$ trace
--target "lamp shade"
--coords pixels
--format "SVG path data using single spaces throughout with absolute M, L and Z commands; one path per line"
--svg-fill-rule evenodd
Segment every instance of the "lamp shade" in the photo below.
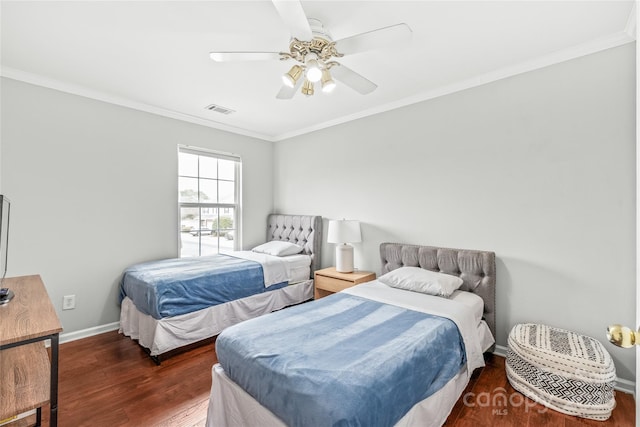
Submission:
M 356 220 L 330 220 L 328 227 L 328 237 L 327 239 L 328 243 L 356 243 L 362 241 L 361 235 L 360 222 Z

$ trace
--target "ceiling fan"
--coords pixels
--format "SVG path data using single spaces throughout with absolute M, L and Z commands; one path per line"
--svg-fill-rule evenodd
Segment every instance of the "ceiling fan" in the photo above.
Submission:
M 296 62 L 282 78 L 283 84 L 275 98 L 282 99 L 291 99 L 301 85 L 301 92 L 307 96 L 314 95 L 315 83 L 320 82 L 322 91 L 326 93 L 331 92 L 336 86 L 335 79 L 361 94 L 368 94 L 376 89 L 377 85 L 358 73 L 335 60 L 346 55 L 381 48 L 400 45 L 411 40 L 412 31 L 408 25 L 403 23 L 385 27 L 333 41 L 318 19 L 307 18 L 299 0 L 272 0 L 276 10 L 289 29 L 291 36 L 288 52 L 211 52 L 210 56 L 215 62 L 276 60 L 292 60 Z

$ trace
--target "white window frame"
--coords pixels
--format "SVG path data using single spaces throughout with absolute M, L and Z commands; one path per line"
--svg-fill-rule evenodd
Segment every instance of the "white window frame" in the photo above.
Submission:
M 233 243 L 234 250 L 239 250 L 242 246 L 242 221 L 241 204 L 242 196 L 241 173 L 242 161 L 240 156 L 236 154 L 216 151 L 184 145 L 178 145 L 178 149 L 177 158 L 181 152 L 201 156 L 234 161 L 235 165 L 234 183 L 235 203 L 212 203 L 190 202 L 180 202 L 180 195 L 178 191 L 178 226 L 178 255 L 182 258 L 181 243 L 182 245 L 181 228 L 181 208 L 213 208 L 218 209 L 218 215 L 221 209 L 230 208 L 235 208 L 235 214 L 234 219 L 235 233 Z M 182 176 L 178 168 L 177 180 Z M 218 243 L 218 254 L 220 247 Z M 198 179 L 200 174 L 198 172 Z

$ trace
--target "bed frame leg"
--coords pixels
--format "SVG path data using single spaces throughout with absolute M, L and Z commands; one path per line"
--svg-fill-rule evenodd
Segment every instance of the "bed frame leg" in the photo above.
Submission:
M 150 354 L 150 357 L 157 366 L 159 366 L 161 365 L 161 361 L 159 356 L 151 356 Z

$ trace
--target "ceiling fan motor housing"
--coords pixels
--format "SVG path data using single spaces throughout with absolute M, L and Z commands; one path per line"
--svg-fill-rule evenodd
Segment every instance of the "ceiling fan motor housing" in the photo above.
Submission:
M 309 22 L 314 38 L 309 41 L 301 40 L 294 38 L 291 41 L 289 47 L 289 54 L 283 53 L 283 59 L 287 59 L 291 58 L 303 64 L 306 62 L 306 56 L 313 53 L 317 58 L 326 64 L 333 57 L 342 57 L 343 55 L 337 52 L 335 45 L 330 36 L 325 30 L 321 22 L 317 19 L 309 18 Z

